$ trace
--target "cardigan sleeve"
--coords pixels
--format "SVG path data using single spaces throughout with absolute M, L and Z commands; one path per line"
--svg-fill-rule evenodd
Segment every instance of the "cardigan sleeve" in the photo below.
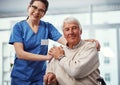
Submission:
M 67 57 L 67 56 L 62 59 L 61 58 L 60 64 L 65 70 L 67 74 L 75 78 L 82 78 L 87 76 L 97 69 L 98 69 L 99 65 L 98 52 L 96 48 L 96 47 L 95 43 L 91 42 L 88 42 L 88 43 L 81 47 L 81 49 L 78 49 L 76 55 L 74 56 L 72 56 L 72 58 Z

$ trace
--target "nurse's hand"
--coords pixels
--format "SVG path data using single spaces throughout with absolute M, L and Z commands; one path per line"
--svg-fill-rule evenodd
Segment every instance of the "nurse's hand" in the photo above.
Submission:
M 49 50 L 49 54 L 52 55 L 55 59 L 59 60 L 61 56 L 65 55 L 64 51 L 62 46 L 57 47 L 56 45 L 55 47 L 54 47 Z
M 53 58 L 52 55 L 48 54 L 47 53 L 46 60 L 51 60 Z
M 58 85 L 57 78 L 56 80 L 56 75 L 54 73 L 50 72 L 49 72 L 45 75 L 44 76 L 44 85 Z
M 84 41 L 92 42 L 96 42 L 96 47 L 99 52 L 101 47 L 99 41 L 94 39 L 87 39 Z

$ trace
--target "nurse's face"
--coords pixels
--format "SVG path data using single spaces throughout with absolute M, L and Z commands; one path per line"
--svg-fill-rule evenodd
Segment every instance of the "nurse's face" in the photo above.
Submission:
M 30 19 L 35 21 L 39 21 L 45 14 L 45 8 L 46 10 L 45 5 L 45 4 L 40 1 L 34 1 L 33 4 L 29 5 L 28 10 L 28 14 Z

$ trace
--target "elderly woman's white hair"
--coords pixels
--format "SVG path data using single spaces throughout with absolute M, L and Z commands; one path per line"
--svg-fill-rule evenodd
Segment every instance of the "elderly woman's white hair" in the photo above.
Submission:
M 62 28 L 64 28 L 65 23 L 69 23 L 73 22 L 77 24 L 78 24 L 79 28 L 82 29 L 80 22 L 74 17 L 70 16 L 70 17 L 65 18 L 63 22 Z

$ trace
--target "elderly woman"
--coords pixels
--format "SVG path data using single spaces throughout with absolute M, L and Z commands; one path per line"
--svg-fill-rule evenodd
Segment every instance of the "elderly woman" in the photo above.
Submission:
M 94 42 L 88 42 L 82 39 L 81 37 L 82 33 L 82 29 L 80 24 L 78 20 L 73 17 L 69 17 L 65 19 L 63 23 L 63 32 L 64 36 L 67 41 L 67 43 L 65 47 L 54 47 L 50 49 L 49 54 L 53 56 L 55 58 L 52 58 L 48 64 L 46 75 L 44 77 L 45 85 L 80 85 L 98 85 L 99 81 L 96 80 L 99 78 L 100 78 L 99 65 L 98 51 L 96 48 L 96 43 Z

